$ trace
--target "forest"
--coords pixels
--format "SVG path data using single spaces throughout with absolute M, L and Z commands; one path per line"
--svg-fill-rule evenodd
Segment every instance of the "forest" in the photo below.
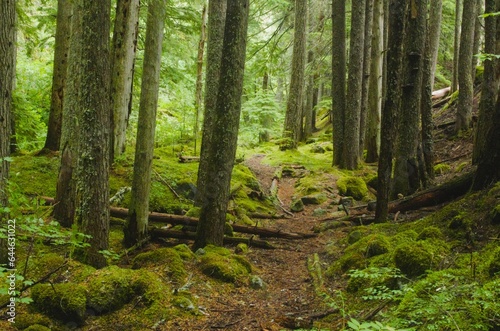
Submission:
M 419 330 L 500 331 L 500 33 L 500 1 L 496 0 L 51 0 L 1 0 L 0 9 L 0 330 L 69 330 L 279 330 L 414 331 Z

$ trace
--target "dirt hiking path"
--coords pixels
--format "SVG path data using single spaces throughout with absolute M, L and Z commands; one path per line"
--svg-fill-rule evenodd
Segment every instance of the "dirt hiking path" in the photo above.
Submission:
M 312 327 L 312 318 L 316 318 L 329 309 L 315 293 L 314 285 L 307 266 L 307 258 L 324 250 L 326 240 L 321 233 L 318 237 L 306 239 L 294 240 L 265 238 L 278 249 L 271 250 L 251 248 L 247 256 L 250 262 L 256 267 L 258 276 L 265 282 L 264 289 L 252 289 L 246 284 L 241 286 L 223 285 L 224 292 L 200 297 L 198 304 L 206 309 L 206 316 L 188 321 L 173 321 L 167 330 L 269 330 L 274 331 L 300 327 L 307 329 Z M 258 221 L 265 227 L 292 232 L 312 233 L 312 228 L 318 223 L 317 218 L 312 216 L 313 210 L 321 206 L 305 206 L 304 211 L 283 219 Z M 262 163 L 266 155 L 258 154 L 244 162 L 258 178 L 264 192 L 268 195 L 275 168 Z M 295 183 L 298 178 L 284 177 L 279 182 L 278 196 L 287 210 L 295 193 Z M 277 209 L 277 213 L 282 214 L 283 210 Z M 202 289 L 198 288 L 197 293 L 202 293 Z M 324 205 L 331 203 L 330 198 Z

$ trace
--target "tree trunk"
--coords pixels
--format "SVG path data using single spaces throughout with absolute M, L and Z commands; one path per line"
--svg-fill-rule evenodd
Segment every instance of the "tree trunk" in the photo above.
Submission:
M 484 153 L 488 152 L 485 148 L 487 134 L 495 111 L 496 101 L 498 97 L 499 79 L 499 70 L 498 66 L 499 60 L 493 57 L 484 61 L 484 65 L 483 80 L 481 90 L 481 96 L 479 108 L 479 117 L 475 134 L 473 154 L 473 165 L 477 163 Z M 487 54 L 499 54 L 500 50 L 500 19 L 496 16 L 489 16 L 485 18 L 485 47 L 484 52 Z M 485 13 L 494 13 L 500 11 L 500 0 L 487 0 Z
M 484 147 L 485 153 L 482 153 L 478 159 L 476 172 L 472 188 L 474 190 L 480 190 L 486 188 L 500 180 L 500 144 L 498 143 L 500 140 L 500 98 L 497 98 L 495 109 L 488 126 L 489 126 L 486 130 L 486 141 Z
M 452 74 L 452 78 L 451 89 L 450 94 L 454 93 L 458 88 L 459 83 L 458 80 L 459 62 L 460 44 L 461 34 L 462 16 L 463 0 L 456 0 L 455 13 L 455 21 L 454 44 L 453 67 Z M 470 3 L 474 0 L 469 0 Z
M 288 146 L 295 150 L 300 137 L 304 90 L 305 60 L 306 62 L 306 40 L 307 18 L 308 5 L 306 0 L 295 0 L 294 42 L 292 58 L 290 86 L 285 117 L 284 133 L 284 137 L 290 139 Z
M 154 0 L 149 2 L 146 32 L 146 39 L 144 55 L 140 105 L 137 132 L 131 200 L 129 210 L 129 216 L 124 231 L 124 242 L 127 247 L 131 247 L 145 238 L 147 234 L 150 188 L 155 135 L 156 120 L 162 52 L 162 45 L 164 33 L 164 23 L 166 15 L 166 0 Z
M 56 25 L 53 72 L 51 102 L 48 124 L 48 130 L 44 148 L 53 151 L 59 151 L 61 147 L 60 145 L 62 126 L 63 102 L 65 95 L 67 72 L 70 42 L 71 36 L 71 27 L 72 5 L 71 1 L 63 0 L 59 0 L 58 3 Z
M 429 24 L 426 39 L 426 43 L 423 61 L 422 94 L 421 106 L 422 146 L 422 150 L 425 166 L 426 178 L 434 179 L 434 154 L 433 129 L 434 125 L 432 115 L 432 96 L 434 81 L 434 76 L 438 53 L 442 12 L 442 0 L 431 0 L 429 15 Z M 427 180 L 424 184 L 426 186 Z
M 397 146 L 395 156 L 394 183 L 393 192 L 395 197 L 398 194 L 409 195 L 415 192 L 420 186 L 420 182 L 419 165 L 417 151 L 419 140 L 419 132 L 420 106 L 422 86 L 423 62 L 425 43 L 427 16 L 427 0 L 412 0 L 406 15 L 408 21 L 407 26 L 407 32 L 405 33 L 404 48 L 405 55 L 403 67 L 404 71 L 403 76 L 402 102 L 400 110 L 398 129 Z
M 9 175 L 9 165 L 11 125 L 13 87 L 15 74 L 16 42 L 16 0 L 3 0 L 0 5 L 0 217 L 1 227 L 7 231 L 6 222 L 7 224 L 6 215 L 2 208 L 8 206 L 7 183 Z M 7 239 L 0 239 L 0 264 L 7 264 L 7 269 L 15 269 L 15 264 L 9 262 L 8 258 Z
M 368 102 L 365 147 L 367 151 L 366 162 L 377 162 L 380 143 L 380 121 L 382 101 L 382 81 L 384 56 L 383 45 L 384 17 L 384 0 L 375 0 L 373 13 L 373 17 L 371 58 L 370 63 L 371 67 L 370 72 L 368 92 Z
M 332 98 L 333 136 L 334 153 L 333 151 L 333 165 L 341 166 L 342 159 L 344 144 L 344 126 L 346 107 L 346 19 L 346 5 L 345 0 L 333 0 L 332 9 Z
M 211 139 L 214 125 L 214 117 L 221 65 L 223 39 L 226 13 L 227 1 L 223 0 L 209 0 L 208 17 L 207 55 L 207 63 L 205 84 L 204 117 L 201 148 L 200 155 L 200 163 L 198 168 L 197 187 L 197 192 L 195 198 L 195 206 L 201 206 L 204 202 L 207 192 L 204 191 L 206 185 L 204 184 L 207 179 L 208 161 L 208 150 L 211 143 Z
M 387 220 L 390 185 L 392 170 L 393 146 L 397 129 L 397 114 L 400 106 L 402 62 L 402 56 L 403 52 L 402 48 L 406 22 L 405 15 L 407 11 L 409 0 L 391 0 L 389 6 L 389 27 L 387 58 L 387 90 L 382 111 L 381 138 L 381 144 L 378 171 L 378 181 L 376 213 L 375 217 L 377 222 L 383 222 Z
M 86 241 L 91 245 L 86 248 L 81 257 L 83 261 L 97 268 L 103 267 L 107 264 L 106 259 L 99 251 L 108 250 L 109 224 L 109 169 L 110 101 L 109 97 L 110 89 L 110 6 L 110 0 L 92 1 L 90 2 L 81 0 L 76 2 L 82 5 L 82 46 L 81 60 L 82 68 L 80 96 L 79 100 L 80 108 L 79 125 L 80 155 L 77 168 L 77 189 L 78 193 L 77 214 L 78 223 L 82 232 L 92 237 Z
M 204 5 L 202 11 L 202 17 L 200 37 L 198 44 L 197 66 L 197 70 L 195 96 L 195 102 L 194 106 L 195 110 L 194 138 L 194 153 L 196 156 L 197 150 L 197 144 L 199 129 L 199 121 L 201 110 L 202 105 L 203 89 L 203 61 L 205 45 L 206 37 L 207 13 L 206 5 Z
M 216 104 L 213 114 L 213 123 L 210 143 L 206 156 L 207 160 L 204 164 L 208 167 L 205 180 L 202 184 L 205 194 L 201 208 L 195 243 L 195 247 L 200 248 L 209 244 L 222 245 L 224 236 L 224 227 L 229 196 L 231 176 L 235 158 L 241 109 L 241 96 L 242 96 L 249 9 L 249 0 L 236 0 L 227 2 L 227 13 L 224 32 L 224 36 L 220 75 Z
M 313 129 L 312 125 L 313 123 L 313 113 L 314 81 L 314 75 L 313 71 L 314 61 L 314 53 L 311 49 L 308 52 L 308 61 L 309 71 L 307 75 L 307 80 L 306 85 L 304 107 L 304 115 L 303 113 L 304 121 L 303 132 L 301 135 L 301 140 L 305 141 L 312 135 Z
M 123 154 L 125 150 L 126 138 L 126 131 L 131 110 L 133 81 L 137 44 L 137 39 L 139 16 L 139 0 L 118 0 L 116 7 L 116 16 L 114 24 L 111 64 L 111 106 L 112 112 L 111 117 L 112 121 L 111 125 L 112 131 L 110 147 L 111 147 L 111 163 L 114 157 Z
M 372 43 L 373 25 L 374 5 L 374 1 L 366 1 L 365 18 L 364 45 L 364 49 L 362 85 L 362 94 L 360 112 L 360 121 L 359 154 L 359 158 L 362 159 L 365 145 L 366 129 L 367 125 L 366 125 L 368 113 L 369 86 L 371 74 Z
M 73 1 L 73 6 L 71 22 L 71 35 L 66 84 L 65 89 L 65 95 L 63 101 L 63 109 L 61 139 L 61 160 L 55 198 L 57 202 L 54 207 L 53 213 L 54 219 L 58 221 L 62 226 L 70 228 L 73 224 L 75 216 L 76 204 L 76 183 L 75 174 L 79 156 L 78 119 L 80 107 L 79 100 L 81 81 L 81 64 L 80 57 L 82 44 L 81 11 L 81 6 Z
M 482 36 L 482 30 L 483 23 L 480 15 L 483 14 L 483 4 L 485 0 L 476 0 L 475 20 L 474 27 L 473 48 L 472 55 L 473 53 L 472 62 L 472 68 L 473 82 L 475 81 L 476 73 L 476 68 L 478 64 L 478 57 L 474 56 L 480 53 L 480 49 Z
M 477 4 L 474 0 L 464 1 L 461 32 L 459 58 L 459 64 L 458 79 L 460 92 L 458 97 L 456 123 L 456 131 L 468 130 L 471 123 L 473 100 L 473 84 L 474 78 L 472 74 L 473 48 L 474 30 Z
M 347 86 L 346 109 L 344 127 L 344 143 L 350 148 L 344 148 L 340 167 L 352 170 L 358 168 L 359 157 L 360 118 L 363 74 L 364 40 L 365 14 L 366 4 L 366 0 L 360 0 L 352 3 L 351 29 L 350 36 L 349 60 Z

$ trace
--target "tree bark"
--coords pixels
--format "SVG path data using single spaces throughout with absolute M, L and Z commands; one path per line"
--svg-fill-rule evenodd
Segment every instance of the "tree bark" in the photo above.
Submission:
M 360 117 L 359 158 L 362 159 L 364 153 L 368 111 L 369 89 L 371 73 L 372 45 L 373 24 L 374 10 L 374 1 L 366 1 L 364 39 L 363 65 L 362 88 L 362 93 L 360 111 Z
M 304 83 L 306 52 L 306 44 L 307 14 L 308 9 L 307 1 L 301 0 L 295 0 L 295 7 L 294 40 L 292 59 L 290 84 L 285 117 L 284 133 L 284 137 L 290 139 L 288 146 L 293 149 L 297 149 L 297 144 L 300 138 L 302 113 L 304 92 Z
M 402 103 L 400 109 L 398 129 L 397 146 L 395 156 L 395 160 L 393 196 L 398 194 L 409 195 L 415 192 L 420 186 L 421 177 L 419 173 L 419 164 L 417 154 L 417 150 L 419 142 L 419 132 L 420 106 L 422 86 L 423 66 L 427 18 L 427 0 L 411 0 L 411 4 L 406 13 L 407 22 L 404 44 L 404 62 L 403 67 L 404 71 L 403 76 Z
M 8 207 L 7 183 L 9 175 L 9 165 L 11 126 L 12 106 L 12 97 L 15 73 L 16 45 L 16 0 L 3 0 L 0 5 L 0 224 L 3 229 L 7 230 L 7 216 L 2 207 Z M 0 239 L 0 264 L 8 264 L 7 268 L 14 269 L 15 265 L 9 263 L 7 246 L 8 241 L 4 239 Z
M 421 111 L 422 141 L 422 149 L 425 166 L 424 166 L 426 174 L 425 178 L 434 179 L 434 153 L 433 130 L 432 106 L 434 78 L 439 46 L 442 11 L 442 0 L 431 0 L 429 15 L 429 24 L 426 36 L 426 43 L 423 61 L 422 94 L 421 106 L 420 107 Z M 427 180 L 423 183 L 427 186 Z
M 363 69 L 364 47 L 364 37 L 366 0 L 360 0 L 352 3 L 351 28 L 350 37 L 349 60 L 347 86 L 346 107 L 344 127 L 344 143 L 350 148 L 344 148 L 340 167 L 352 170 L 357 168 L 359 163 L 359 148 L 361 103 L 362 93 Z
M 86 241 L 91 245 L 84 250 L 82 257 L 83 261 L 97 268 L 103 267 L 107 264 L 106 259 L 99 251 L 108 250 L 109 224 L 109 168 L 110 102 L 109 98 L 110 86 L 110 9 L 111 5 L 110 0 L 92 1 L 90 2 L 81 0 L 76 2 L 82 5 L 82 46 L 81 61 L 82 65 L 81 86 L 79 102 L 81 111 L 78 124 L 80 145 L 77 172 L 77 190 L 78 194 L 77 213 L 78 224 L 82 232 L 92 237 Z
M 124 243 L 128 248 L 143 240 L 147 235 L 147 231 L 149 208 L 149 199 L 151 184 L 151 177 L 155 135 L 156 121 L 162 52 L 162 45 L 164 33 L 164 23 L 166 16 L 166 0 L 151 0 L 148 5 L 148 15 L 146 31 L 146 39 L 144 55 L 140 105 L 137 132 L 131 199 L 128 219 L 124 231 Z
M 341 166 L 344 144 L 344 126 L 346 107 L 346 19 L 346 5 L 345 0 L 333 0 L 332 9 L 332 99 L 333 137 L 334 152 L 333 153 L 333 165 Z
M 473 153 L 472 159 L 473 164 L 477 164 L 482 155 L 488 151 L 485 148 L 487 134 L 495 111 L 496 101 L 498 97 L 498 91 L 500 80 L 500 71 L 498 67 L 499 60 L 493 57 L 484 61 L 483 81 L 481 87 L 481 96 L 479 108 L 479 117 L 475 134 Z M 485 45 L 484 53 L 489 54 L 499 54 L 500 50 L 500 19 L 496 16 L 489 16 L 485 18 Z M 494 13 L 500 11 L 500 0 L 486 0 L 485 13 Z
M 452 73 L 451 94 L 457 91 L 459 83 L 458 79 L 459 63 L 460 44 L 461 34 L 462 17 L 463 1 L 465 0 L 456 0 L 455 11 L 455 20 L 454 43 L 453 68 Z M 474 0 L 469 0 L 470 2 Z
M 79 151 L 78 127 L 79 123 L 78 118 L 80 109 L 81 73 L 82 71 L 80 58 L 82 43 L 81 5 L 73 1 L 71 24 L 71 35 L 65 91 L 63 102 L 63 109 L 61 139 L 61 160 L 56 190 L 56 202 L 53 212 L 54 219 L 58 221 L 62 226 L 70 228 L 73 225 L 76 211 L 76 169 L 78 161 Z
M 199 120 L 201 111 L 203 94 L 203 62 L 206 36 L 207 14 L 207 9 L 205 4 L 202 10 L 202 20 L 201 25 L 200 38 L 198 43 L 197 66 L 197 70 L 195 94 L 195 105 L 194 103 L 195 113 L 194 138 L 194 152 L 196 156 L 197 150 L 197 144 L 199 129 Z
M 367 119 L 365 146 L 367 151 L 366 162 L 370 163 L 378 160 L 380 141 L 380 122 L 382 102 L 382 84 L 384 53 L 383 49 L 384 13 L 384 0 L 375 0 L 373 14 L 371 58 L 370 63 L 371 67 L 370 72 L 368 92 Z
M 249 8 L 249 0 L 236 0 L 227 2 L 227 13 L 225 25 L 222 57 L 216 105 L 213 114 L 213 123 L 210 143 L 204 164 L 208 167 L 205 180 L 202 184 L 205 194 L 201 208 L 195 243 L 195 248 L 203 247 L 209 244 L 222 245 L 224 236 L 224 227 L 229 196 L 231 175 L 234 164 L 236 151 L 241 107 L 241 96 L 242 96 Z
M 112 121 L 111 126 L 112 133 L 110 142 L 112 162 L 115 156 L 118 156 L 124 153 L 126 142 L 126 131 L 131 110 L 133 81 L 137 44 L 137 39 L 139 16 L 139 0 L 118 0 L 116 6 L 116 16 L 114 24 L 114 28 L 112 45 L 111 76 L 111 106 L 112 112 L 111 117 Z
M 474 30 L 477 4 L 476 6 L 476 1 L 471 0 L 469 1 L 464 1 L 461 31 L 459 58 L 459 72 L 458 70 L 459 93 L 457 106 L 456 125 L 456 131 L 468 130 L 471 123 L 473 100 L 473 88 L 474 78 L 472 73 L 473 49 Z
M 56 30 L 54 52 L 54 60 L 52 86 L 51 102 L 48 125 L 47 135 L 44 148 L 53 151 L 59 151 L 61 147 L 60 145 L 61 137 L 62 125 L 63 105 L 65 94 L 69 52 L 71 33 L 71 27 L 72 5 L 71 1 L 63 0 L 59 0 L 58 3 L 56 23 Z
M 197 192 L 195 198 L 195 206 L 201 206 L 204 202 L 207 192 L 204 191 L 206 185 L 204 184 L 207 179 L 208 161 L 208 152 L 214 127 L 214 117 L 221 65 L 222 51 L 227 4 L 227 0 L 209 0 L 208 17 L 207 55 L 207 63 L 205 84 L 204 113 L 202 139 L 200 155 L 200 164 L 198 168 L 197 185 Z
M 378 172 L 378 180 L 376 213 L 375 217 L 377 222 L 383 222 L 387 220 L 389 196 L 392 168 L 393 151 L 395 136 L 397 129 L 397 114 L 400 106 L 403 39 L 406 21 L 405 16 L 408 6 L 409 0 L 391 0 L 389 6 L 389 27 L 387 58 L 387 90 L 382 111 L 381 138 L 381 145 Z

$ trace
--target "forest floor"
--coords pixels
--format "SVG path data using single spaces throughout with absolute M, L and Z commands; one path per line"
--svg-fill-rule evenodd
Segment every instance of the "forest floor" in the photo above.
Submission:
M 326 270 L 332 259 L 325 252 L 328 245 L 339 245 L 351 230 L 348 226 L 317 233 L 318 237 L 296 240 L 267 238 L 277 249 L 271 250 L 252 248 L 247 255 L 250 262 L 255 266 L 266 285 L 263 290 L 255 290 L 245 286 L 231 288 L 226 292 L 215 295 L 200 296 L 199 304 L 206 308 L 207 316 L 191 320 L 177 319 L 168 322 L 166 330 L 248 330 L 273 331 L 291 329 L 312 329 L 312 323 L 334 312 L 339 316 L 337 320 L 329 321 L 325 326 L 327 330 L 342 329 L 349 316 L 341 316 L 339 310 L 332 307 L 324 297 L 346 287 L 345 282 L 333 282 L 326 277 L 322 278 L 324 292 L 319 293 L 308 265 L 315 253 L 320 255 L 321 270 Z M 435 115 L 435 162 L 437 173 L 433 185 L 440 184 L 471 170 L 470 160 L 472 153 L 473 139 L 472 130 L 456 138 L 454 131 L 454 111 L 437 111 Z M 289 217 L 276 220 L 266 220 L 258 224 L 265 227 L 289 232 L 310 233 L 314 227 L 320 225 L 324 217 L 313 216 L 316 208 L 326 208 L 333 203 L 338 205 L 338 196 L 330 196 L 322 205 L 305 205 L 304 210 Z M 255 154 L 246 160 L 245 164 L 256 176 L 265 192 L 269 192 L 276 168 L 265 163 L 265 154 Z M 296 177 L 284 177 L 279 181 L 278 197 L 284 208 L 288 208 L 296 194 Z M 443 205 L 405 213 L 396 217 L 398 222 L 407 222 L 424 217 L 444 206 Z M 330 189 L 337 191 L 335 175 L 327 174 Z M 277 206 L 277 213 L 283 212 Z

